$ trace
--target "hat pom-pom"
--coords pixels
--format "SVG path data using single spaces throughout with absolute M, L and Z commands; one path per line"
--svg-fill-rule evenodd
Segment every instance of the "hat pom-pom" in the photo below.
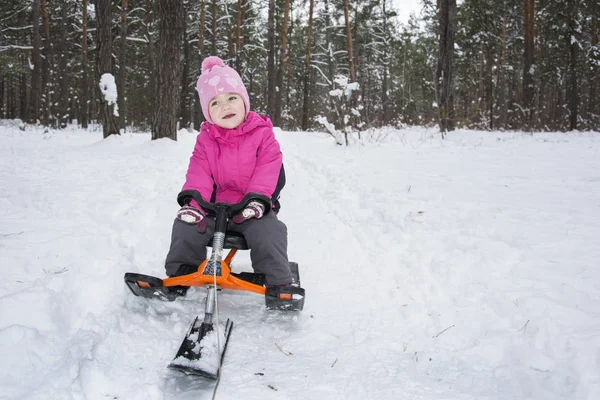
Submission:
M 224 67 L 225 66 L 223 62 L 219 57 L 215 56 L 208 56 L 202 63 L 202 73 L 210 71 L 214 66 Z

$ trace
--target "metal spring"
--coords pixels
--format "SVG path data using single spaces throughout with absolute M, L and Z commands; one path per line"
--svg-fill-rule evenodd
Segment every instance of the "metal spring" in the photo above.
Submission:
M 212 261 L 220 261 L 221 256 L 222 258 L 222 253 L 224 245 L 225 237 L 225 233 L 221 232 L 217 232 L 214 234 L 211 258 Z

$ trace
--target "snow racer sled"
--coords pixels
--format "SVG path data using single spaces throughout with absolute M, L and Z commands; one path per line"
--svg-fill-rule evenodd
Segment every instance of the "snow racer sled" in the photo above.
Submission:
M 217 291 L 222 289 L 243 290 L 250 291 L 264 296 L 267 309 L 297 311 L 303 309 L 305 292 L 300 286 L 298 263 L 290 262 L 293 281 L 289 287 L 265 287 L 265 277 L 261 274 L 245 272 L 235 273 L 231 271 L 230 264 L 237 251 L 249 249 L 244 236 L 236 232 L 227 231 L 228 220 L 243 210 L 248 203 L 256 199 L 249 195 L 243 198 L 241 202 L 236 204 L 205 202 L 197 191 L 187 190 L 180 193 L 177 198 L 178 203 L 182 206 L 194 200 L 208 213 L 207 218 L 214 218 L 216 222 L 212 243 L 212 249 L 210 257 L 200 264 L 196 272 L 186 275 L 162 279 L 137 273 L 126 273 L 124 277 L 125 282 L 134 295 L 154 299 L 173 301 L 183 293 L 182 288 L 193 286 L 201 286 L 207 289 L 204 317 L 202 321 L 196 317 L 169 367 L 191 374 L 217 379 L 220 372 L 220 367 L 234 322 L 227 319 L 225 324 L 212 323 L 216 310 L 216 299 Z M 223 249 L 231 250 L 223 260 Z

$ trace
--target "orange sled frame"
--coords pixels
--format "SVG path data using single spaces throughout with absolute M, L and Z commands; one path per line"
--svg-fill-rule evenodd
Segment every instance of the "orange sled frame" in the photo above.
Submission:
M 207 258 L 199 267 L 197 272 L 187 275 L 163 279 L 163 286 L 167 287 L 174 286 L 203 286 L 216 284 L 220 289 L 241 290 L 248 291 L 263 295 L 266 293 L 266 288 L 262 285 L 250 282 L 234 275 L 231 272 L 230 264 L 237 252 L 238 248 L 231 248 L 226 257 L 221 263 L 221 275 L 216 277 L 212 275 L 203 275 L 201 271 L 205 270 L 206 265 L 209 261 Z M 256 274 L 247 274 L 257 276 L 262 277 L 262 275 Z
M 126 273 L 124 277 L 125 282 L 134 295 L 143 297 L 173 301 L 186 291 L 185 287 L 193 286 L 211 288 L 248 291 L 265 296 L 266 308 L 286 310 L 302 310 L 304 303 L 304 290 L 300 286 L 298 264 L 294 262 L 289 263 L 293 281 L 291 287 L 280 287 L 266 288 L 264 275 L 250 272 L 232 273 L 230 265 L 238 250 L 248 250 L 249 248 L 243 235 L 226 230 L 228 219 L 242 211 L 250 201 L 265 201 L 258 195 L 249 194 L 238 204 L 212 203 L 205 202 L 197 191 L 182 191 L 178 196 L 178 201 L 180 205 L 188 204 L 193 199 L 216 220 L 215 233 L 209 245 L 212 249 L 211 257 L 203 261 L 199 266 L 196 272 L 190 274 L 162 279 L 151 276 L 135 273 Z M 230 250 L 223 260 L 222 255 L 225 249 Z
M 228 319 L 224 327 L 224 345 L 222 349 L 206 350 L 211 345 L 203 340 L 214 331 L 213 315 L 216 311 L 216 298 L 218 289 L 243 290 L 265 295 L 266 308 L 281 310 L 298 311 L 303 309 L 305 291 L 300 286 L 298 263 L 289 262 L 293 280 L 290 286 L 265 288 L 264 275 L 245 272 L 232 274 L 230 265 L 238 249 L 249 249 L 244 237 L 234 232 L 226 232 L 228 219 L 242 211 L 249 202 L 254 200 L 265 201 L 266 206 L 270 204 L 269 199 L 264 199 L 259 195 L 248 195 L 239 204 L 205 203 L 197 191 L 183 191 L 178 196 L 178 201 L 181 206 L 194 200 L 215 219 L 215 231 L 212 241 L 212 250 L 210 258 L 204 261 L 194 273 L 162 279 L 137 273 L 126 273 L 124 277 L 125 282 L 134 295 L 171 301 L 184 294 L 189 286 L 201 286 L 207 289 L 204 318 L 196 317 L 169 367 L 190 374 L 200 375 L 212 379 L 218 379 L 221 365 L 234 322 Z M 230 250 L 224 260 L 222 257 L 224 248 Z M 207 358 L 211 361 L 206 365 Z
M 243 290 L 252 292 L 263 295 L 266 293 L 266 289 L 263 285 L 264 277 L 260 274 L 248 273 L 236 274 L 231 272 L 230 265 L 239 248 L 231 248 L 225 259 L 221 261 L 221 270 L 220 275 L 215 276 L 212 274 L 203 274 L 207 264 L 210 260 L 206 260 L 199 266 L 198 271 L 190 274 L 162 279 L 159 286 L 159 279 L 140 274 L 128 273 L 125 276 L 125 281 L 134 294 L 146 297 L 160 297 L 167 300 L 174 300 L 176 296 L 174 297 L 170 295 L 171 291 L 167 290 L 160 290 L 160 287 L 194 286 L 201 287 L 215 285 L 220 289 L 239 290 Z

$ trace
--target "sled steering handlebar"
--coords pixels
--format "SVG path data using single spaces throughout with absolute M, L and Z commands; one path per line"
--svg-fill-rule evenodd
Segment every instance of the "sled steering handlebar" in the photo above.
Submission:
M 230 218 L 239 213 L 252 201 L 258 201 L 265 206 L 265 214 L 269 212 L 271 208 L 270 200 L 266 196 L 256 193 L 249 193 L 238 203 L 233 204 L 221 202 L 217 202 L 213 203 L 204 201 L 200 193 L 196 190 L 184 190 L 178 194 L 177 199 L 178 204 L 181 206 L 188 204 L 191 200 L 195 200 L 209 215 L 217 217 L 220 214 L 219 211 L 224 214 L 226 218 Z

